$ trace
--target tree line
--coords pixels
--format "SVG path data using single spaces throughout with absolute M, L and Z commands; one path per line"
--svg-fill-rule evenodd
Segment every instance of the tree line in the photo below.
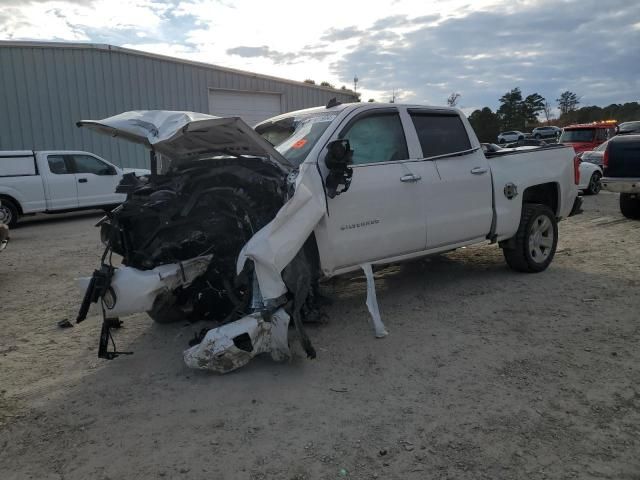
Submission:
M 538 93 L 533 93 L 524 97 L 520 89 L 516 87 L 503 95 L 499 100 L 501 104 L 495 113 L 488 107 L 473 111 L 468 118 L 477 135 L 481 142 L 495 142 L 498 134 L 502 131 L 517 130 L 525 132 L 542 125 L 553 125 L 561 127 L 575 123 L 586 123 L 603 120 L 614 119 L 620 122 L 634 120 L 640 120 L 640 104 L 636 102 L 621 104 L 612 104 L 604 108 L 596 106 L 586 106 L 579 108 L 580 98 L 576 93 L 569 91 L 563 92 L 555 101 L 560 113 L 558 118 L 553 117 L 551 104 Z M 451 105 L 452 95 L 446 101 Z

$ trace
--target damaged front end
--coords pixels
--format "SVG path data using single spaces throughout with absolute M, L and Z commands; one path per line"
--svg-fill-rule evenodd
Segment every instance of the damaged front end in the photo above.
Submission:
M 185 362 L 190 366 L 223 373 L 239 367 L 259 353 L 270 352 L 276 360 L 288 359 L 287 328 L 292 317 L 308 356 L 316 355 L 303 330 L 301 318 L 316 293 L 319 270 L 307 241 L 313 226 L 300 229 L 290 255 L 275 255 L 284 264 L 280 270 L 286 288 L 280 290 L 262 279 L 260 259 L 247 248 L 256 234 L 271 224 L 298 189 L 297 170 L 268 143 L 238 118 L 220 118 L 186 112 L 143 111 L 126 113 L 100 121 L 83 121 L 78 124 L 143 144 L 152 150 L 152 174 L 145 178 L 126 174 L 116 191 L 127 194 L 126 201 L 108 214 L 99 224 L 105 249 L 100 267 L 90 279 L 83 279 L 87 291 L 76 322 L 85 320 L 90 303 L 100 303 L 104 318 L 99 353 L 102 358 L 114 358 L 119 352 L 107 348 L 112 339 L 110 329 L 119 326 L 119 316 L 145 312 L 158 323 L 207 320 L 222 326 L 209 330 L 205 329 L 185 355 Z M 111 259 L 114 253 L 122 257 L 121 265 L 114 266 Z M 279 293 L 264 296 L 262 291 Z

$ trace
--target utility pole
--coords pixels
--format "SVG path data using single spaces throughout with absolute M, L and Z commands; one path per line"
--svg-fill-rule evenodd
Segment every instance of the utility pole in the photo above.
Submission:
M 359 80 L 357 76 L 358 75 L 355 75 L 353 80 L 354 82 L 354 93 L 358 92 L 357 91 L 357 84 Z

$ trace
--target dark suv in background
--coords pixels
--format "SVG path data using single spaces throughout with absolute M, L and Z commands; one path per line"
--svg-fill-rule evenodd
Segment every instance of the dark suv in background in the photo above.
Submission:
M 635 134 L 635 133 L 640 134 L 640 121 L 628 121 L 630 122 L 625 122 L 618 125 L 618 127 L 616 131 L 618 135 Z
M 640 134 L 623 134 L 614 137 L 608 141 L 603 157 L 604 174 L 601 182 L 603 189 L 620 193 L 620 208 L 623 215 L 628 218 L 635 219 L 640 219 Z

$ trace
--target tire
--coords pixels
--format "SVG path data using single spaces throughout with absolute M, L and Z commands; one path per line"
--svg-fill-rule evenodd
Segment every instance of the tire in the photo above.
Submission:
M 0 199 L 0 223 L 3 223 L 7 225 L 11 228 L 15 227 L 18 221 L 19 217 L 19 211 L 17 207 L 13 201 L 6 199 Z
M 505 139 L 503 138 L 501 138 L 498 142 L 499 144 L 503 144 L 505 143 Z
M 524 136 L 519 136 L 518 139 L 518 141 L 524 140 Z
M 540 134 L 535 134 L 534 138 L 538 140 L 540 140 L 542 138 Z
M 155 301 L 151 309 L 147 313 L 156 323 L 165 324 L 174 323 L 186 319 L 186 314 L 177 306 L 177 300 L 174 295 L 170 294 L 168 295 L 158 296 Z
M 510 268 L 519 272 L 534 273 L 544 271 L 552 261 L 557 247 L 558 233 L 557 220 L 552 210 L 545 205 L 535 204 L 524 204 L 517 233 L 510 243 L 509 247 L 503 247 L 503 253 L 506 261 Z
M 640 197 L 636 196 L 634 199 L 630 194 L 620 193 L 620 208 L 622 215 L 629 219 L 640 220 Z
M 588 195 L 597 195 L 601 189 L 601 176 L 599 172 L 594 172 L 591 177 L 587 188 L 584 192 Z

